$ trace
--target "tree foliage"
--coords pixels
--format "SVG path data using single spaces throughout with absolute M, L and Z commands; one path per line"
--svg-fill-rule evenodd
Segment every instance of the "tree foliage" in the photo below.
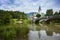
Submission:
M 60 14 L 60 9 L 59 11 L 59 16 Z
M 38 17 L 38 18 L 42 16 L 39 14 L 37 14 L 36 17 Z
M 13 18 L 18 19 L 22 19 L 20 18 L 24 19 L 27 19 L 27 15 L 23 12 L 16 11 L 12 12 L 14 11 L 10 11 L 10 13 L 12 17 Z
M 44 16 L 53 16 L 53 9 L 49 9 L 46 11 L 46 15 Z
M 12 18 L 13 19 L 22 19 L 20 18 L 24 19 L 27 19 L 27 17 L 25 13 L 24 12 L 14 11 L 8 11 L 0 10 L 0 24 L 5 24 L 10 23 L 10 19 Z
M 54 14 L 56 16 L 60 14 L 56 11 Z
M 7 11 L 8 12 L 1 10 L 0 11 L 0 24 L 5 24 L 10 23 L 10 19 L 11 17 L 9 12 Z
M 57 10 L 54 14 L 55 16 L 59 16 L 60 14 L 60 9 L 58 13 Z

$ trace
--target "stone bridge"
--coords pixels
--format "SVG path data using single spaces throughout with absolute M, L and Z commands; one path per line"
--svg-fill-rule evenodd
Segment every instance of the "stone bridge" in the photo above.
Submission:
M 38 23 L 40 21 L 49 22 L 54 19 L 60 19 L 60 15 L 58 16 L 46 16 L 38 18 L 35 20 L 35 23 Z

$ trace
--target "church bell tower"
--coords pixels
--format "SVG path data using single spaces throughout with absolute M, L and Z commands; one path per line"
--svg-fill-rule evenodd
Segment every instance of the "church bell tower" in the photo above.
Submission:
M 38 11 L 39 14 L 41 14 L 41 6 L 39 6 Z

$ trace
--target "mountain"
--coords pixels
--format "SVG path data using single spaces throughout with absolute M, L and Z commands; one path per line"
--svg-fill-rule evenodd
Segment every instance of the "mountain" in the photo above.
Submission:
M 41 17 L 45 16 L 45 13 L 41 13 Z
M 27 13 L 27 17 L 31 17 L 33 13 L 35 15 L 39 12 L 29 12 L 31 13 Z

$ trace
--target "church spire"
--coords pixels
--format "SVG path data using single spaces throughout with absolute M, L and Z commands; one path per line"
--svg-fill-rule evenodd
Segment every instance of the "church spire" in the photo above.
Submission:
M 38 13 L 42 12 L 41 11 L 41 6 L 39 6 Z

